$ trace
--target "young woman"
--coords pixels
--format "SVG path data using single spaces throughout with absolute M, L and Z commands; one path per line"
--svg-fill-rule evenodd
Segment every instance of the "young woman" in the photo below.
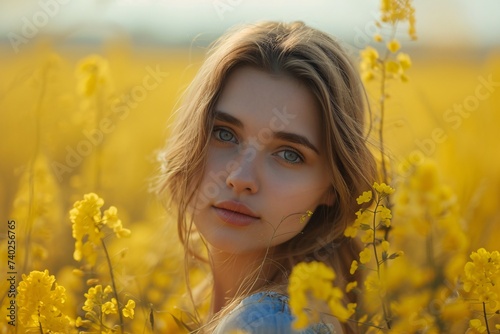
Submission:
M 355 243 L 342 237 L 345 227 L 352 221 L 357 210 L 356 197 L 374 183 L 376 171 L 374 160 L 366 144 L 364 91 L 355 68 L 337 42 L 326 34 L 298 22 L 290 23 L 264 22 L 233 29 L 215 42 L 207 58 L 189 88 L 172 129 L 172 135 L 162 155 L 165 161 L 160 179 L 159 194 L 168 201 L 167 208 L 175 208 L 180 238 L 186 249 L 186 261 L 202 258 L 192 241 L 199 236 L 207 248 L 207 262 L 211 270 L 211 304 L 209 316 L 196 331 L 206 333 L 231 333 L 234 329 L 248 333 L 296 333 L 290 328 L 294 318 L 288 306 L 287 287 L 289 275 L 294 265 L 302 261 L 321 261 L 334 268 L 338 275 L 337 286 L 343 286 L 345 281 L 353 279 L 349 274 L 350 263 L 359 251 Z M 349 331 L 348 327 L 331 318 L 325 318 L 300 333 L 340 333 Z

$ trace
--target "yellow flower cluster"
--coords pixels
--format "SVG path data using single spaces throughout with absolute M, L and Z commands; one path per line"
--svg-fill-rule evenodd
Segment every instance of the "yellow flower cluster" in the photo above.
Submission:
M 389 260 L 395 259 L 402 255 L 403 251 L 390 252 L 390 243 L 385 239 L 384 230 L 391 226 L 392 214 L 391 210 L 385 202 L 388 196 L 392 195 L 396 191 L 392 187 L 384 183 L 373 182 L 372 190 L 363 192 L 356 200 L 359 205 L 369 204 L 373 201 L 372 208 L 361 208 L 356 213 L 357 217 L 353 224 L 345 229 L 344 234 L 347 237 L 355 238 L 361 229 L 362 233 L 360 240 L 364 245 L 364 249 L 359 253 L 359 260 L 355 260 L 351 263 L 350 274 L 354 275 L 359 268 L 364 269 L 370 269 L 370 273 L 366 277 L 364 284 L 365 297 L 382 303 L 382 307 L 386 320 L 389 316 L 389 306 L 385 299 L 386 295 L 386 283 L 384 277 L 385 272 L 381 270 L 381 266 Z M 379 303 L 376 307 L 381 307 Z
M 96 285 L 95 287 L 91 287 L 85 295 L 86 300 L 82 308 L 85 312 L 85 320 L 79 317 L 76 319 L 76 326 L 87 330 L 96 331 L 102 333 L 114 333 L 117 326 L 118 325 L 112 326 L 107 322 L 106 315 L 117 315 L 119 311 L 118 302 L 115 297 L 111 297 L 113 290 L 109 285 L 103 289 L 102 285 Z M 123 316 L 134 319 L 135 300 L 129 299 L 126 305 L 122 309 Z
M 486 333 L 484 332 L 490 333 L 489 325 L 487 326 L 488 325 L 482 323 L 481 319 L 480 319 L 474 318 L 476 319 L 471 319 L 469 323 L 469 330 L 467 333 L 475 334 L 478 333 Z M 500 324 L 496 324 L 495 327 L 496 331 L 500 331 Z
M 473 302 L 478 301 L 482 306 L 482 311 L 485 323 L 483 324 L 482 320 L 478 318 L 471 319 L 470 324 L 470 329 L 480 333 L 486 332 L 489 326 L 487 322 L 492 319 L 492 315 L 500 313 L 500 254 L 498 251 L 488 252 L 485 248 L 481 248 L 469 255 L 472 261 L 467 262 L 464 268 L 463 287 L 464 291 L 469 292 Z M 500 323 L 496 324 L 497 330 L 500 326 Z
M 361 62 L 360 64 L 361 74 L 363 81 L 368 82 L 375 78 L 375 74 L 379 72 L 381 67 L 381 63 L 379 54 L 377 50 L 371 46 L 367 46 L 364 50 L 362 50 L 360 54 L 361 56 Z
M 21 283 L 19 283 L 17 299 L 20 329 L 29 332 L 35 331 L 41 333 L 70 333 L 74 322 L 64 312 L 65 302 L 67 298 L 65 288 L 57 284 L 53 275 L 49 275 L 48 269 L 44 271 L 32 271 L 27 275 L 23 274 Z
M 323 263 L 314 261 L 308 263 L 302 262 L 294 267 L 290 276 L 288 290 L 290 298 L 290 308 L 296 319 L 293 324 L 294 329 L 301 329 L 307 327 L 309 323 L 314 323 L 320 320 L 320 313 L 324 311 L 333 315 L 343 322 L 353 315 L 356 307 L 356 303 L 349 303 L 346 308 L 342 303 L 343 293 L 341 289 L 332 285 L 336 275 L 334 271 Z M 351 284 L 348 289 L 352 289 L 355 287 Z
M 415 9 L 412 4 L 412 0 L 381 0 L 381 21 L 385 23 L 390 23 L 391 25 L 395 25 L 401 22 L 408 22 L 409 27 L 408 32 L 409 36 L 413 39 L 417 38 L 416 34 L 415 23 Z
M 466 263 L 464 270 L 465 271 L 464 284 L 463 288 L 466 292 L 470 292 L 478 297 L 479 301 L 487 304 L 490 308 L 495 309 L 499 308 L 500 282 L 500 254 L 498 251 L 488 252 L 484 248 L 480 248 L 476 252 L 472 252 L 470 257 L 472 261 Z
M 391 78 L 399 79 L 403 82 L 408 82 L 408 77 L 405 72 L 410 68 L 412 63 L 409 55 L 402 52 L 397 53 L 395 59 L 389 59 L 389 54 L 384 58 L 380 58 L 378 51 L 374 48 L 370 46 L 361 51 L 361 62 L 360 64 L 361 74 L 363 81 L 367 82 L 371 81 L 379 76 L 382 76 L 384 80 Z M 397 40 L 393 40 L 387 44 L 387 48 L 393 55 L 399 50 L 400 46 L 399 42 Z
M 373 210 L 362 208 L 355 213 L 357 217 L 353 224 L 347 227 L 344 232 L 345 236 L 353 238 L 356 237 L 360 229 L 364 231 L 364 236 L 360 239 L 366 244 L 373 242 L 376 232 L 381 226 L 390 227 L 392 216 L 391 210 L 383 204 L 383 199 L 388 196 L 394 193 L 394 189 L 384 183 L 378 184 L 380 183 L 375 182 L 373 188 L 376 193 L 376 208 Z M 365 192 L 357 198 L 357 202 L 359 205 L 372 202 L 373 192 L 370 190 Z M 365 263 L 369 261 L 367 258 L 371 254 L 367 251 L 363 251 L 360 255 L 363 259 L 360 263 Z
M 458 294 L 458 278 L 463 269 L 467 245 L 467 239 L 460 225 L 461 220 L 455 198 L 450 189 L 444 184 L 439 175 L 437 166 L 433 161 L 422 159 L 399 170 L 406 176 L 398 181 L 398 190 L 392 198 L 393 213 L 397 220 L 397 228 L 392 231 L 392 244 L 399 249 L 419 249 L 420 251 L 407 252 L 403 260 L 392 263 L 385 278 L 388 289 L 388 297 L 391 301 L 391 311 L 393 319 L 390 328 L 396 332 L 406 330 L 421 331 L 424 323 L 429 332 L 452 333 L 461 331 L 460 323 L 469 316 L 469 307 Z
M 360 52 L 361 60 L 360 66 L 362 79 L 367 82 L 379 77 L 384 85 L 386 79 L 394 78 L 399 79 L 403 82 L 408 82 L 408 77 L 405 72 L 410 68 L 412 63 L 409 55 L 405 53 L 399 52 L 402 44 L 395 38 L 393 37 L 385 44 L 386 50 L 382 58 L 374 47 L 368 46 Z M 394 32 L 398 23 L 407 21 L 409 24 L 409 34 L 412 39 L 416 39 L 415 20 L 415 9 L 413 8 L 411 0 L 381 0 L 381 22 L 386 24 L 390 25 Z M 374 37 L 375 42 L 382 43 L 384 39 L 378 32 Z M 381 28 L 381 23 L 377 25 Z
M 312 211 L 308 210 L 307 210 L 305 214 L 303 214 L 300 218 L 300 222 L 303 223 L 307 220 L 307 218 L 311 217 L 313 213 Z
M 70 219 L 72 223 L 72 234 L 75 239 L 75 243 L 74 260 L 81 261 L 84 257 L 91 266 L 95 265 L 97 258 L 97 254 L 95 250 L 101 243 L 104 234 L 102 230 L 105 225 L 112 229 L 118 238 L 130 236 L 130 230 L 123 228 L 121 220 L 117 217 L 117 209 L 112 206 L 102 214 L 101 209 L 104 203 L 103 199 L 94 193 L 85 194 L 83 200 L 75 202 L 73 208 L 70 212 Z

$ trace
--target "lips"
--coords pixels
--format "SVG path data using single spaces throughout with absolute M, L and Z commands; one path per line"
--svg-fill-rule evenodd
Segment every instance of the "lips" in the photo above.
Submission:
M 224 201 L 216 204 L 212 207 L 219 218 L 223 221 L 229 224 L 237 226 L 246 226 L 256 222 L 260 219 L 258 215 L 241 202 L 231 201 Z

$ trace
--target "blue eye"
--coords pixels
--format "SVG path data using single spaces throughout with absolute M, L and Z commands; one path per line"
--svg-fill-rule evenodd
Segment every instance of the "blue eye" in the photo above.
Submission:
M 284 150 L 277 152 L 276 155 L 285 160 L 286 163 L 295 164 L 299 164 L 304 162 L 304 160 L 300 154 L 295 151 L 291 150 Z
M 237 139 L 236 138 L 232 132 L 224 128 L 218 127 L 219 128 L 214 128 L 213 133 L 214 137 L 218 140 L 222 142 L 230 142 L 237 143 Z

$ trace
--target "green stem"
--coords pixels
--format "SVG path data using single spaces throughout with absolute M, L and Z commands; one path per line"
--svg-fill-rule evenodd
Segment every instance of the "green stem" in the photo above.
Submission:
M 491 333 L 489 327 L 487 315 L 486 309 L 486 305 L 485 302 L 482 302 L 483 306 L 483 312 L 485 323 L 487 333 L 489 334 Z
M 386 164 L 386 160 L 384 144 L 384 129 L 385 111 L 386 89 L 386 83 L 387 79 L 386 70 L 386 66 L 385 66 L 390 54 L 389 50 L 385 50 L 384 57 L 380 61 L 381 65 L 380 96 L 379 105 L 380 109 L 379 130 L 378 137 L 379 135 L 379 141 L 381 157 L 382 177 L 382 182 L 389 184 L 387 168 Z M 395 31 L 393 30 L 392 36 L 394 36 Z
M 377 200 L 376 205 L 374 211 L 372 226 L 373 230 L 373 236 L 372 245 L 375 259 L 377 267 L 377 272 L 378 280 L 381 281 L 381 263 L 378 255 L 376 246 L 377 240 L 376 236 L 377 224 L 376 220 L 377 210 L 380 205 L 381 198 L 380 195 L 377 195 Z M 390 317 L 389 310 L 387 306 L 386 299 L 381 295 L 379 295 L 381 302 L 385 321 L 388 329 L 391 329 L 391 322 Z
M 111 281 L 115 298 L 117 302 L 117 306 L 120 323 L 120 330 L 122 334 L 123 332 L 124 322 L 123 320 L 122 309 L 121 309 L 115 282 L 115 280 L 112 266 L 108 251 L 103 239 L 101 239 L 101 241 L 106 257 L 110 274 Z
M 381 68 L 381 76 L 380 99 L 380 109 L 379 130 L 379 134 L 378 132 L 379 140 L 381 158 L 382 180 L 384 183 L 388 184 L 388 179 L 386 163 L 385 151 L 384 144 L 384 129 L 385 107 L 386 76 L 385 65 L 385 60 L 383 60 Z
M 99 321 L 100 331 L 101 333 L 104 332 L 104 317 L 102 307 L 103 300 L 102 302 L 102 295 L 100 298 L 100 305 L 101 303 L 99 310 Z
M 35 147 L 33 159 L 29 162 L 29 168 L 28 172 L 29 178 L 28 182 L 29 186 L 29 207 L 27 227 L 26 235 L 25 250 L 23 268 L 22 272 L 27 272 L 30 265 L 29 263 L 30 247 L 33 224 L 35 220 L 34 215 L 35 197 L 35 164 L 40 151 L 41 131 L 40 123 L 43 99 L 46 92 L 46 79 L 49 66 L 43 67 L 42 74 L 40 94 L 36 106 L 34 114 L 35 128 Z
M 39 330 L 41 334 L 44 334 L 42 325 L 40 319 L 40 307 L 38 307 L 38 316 Z

